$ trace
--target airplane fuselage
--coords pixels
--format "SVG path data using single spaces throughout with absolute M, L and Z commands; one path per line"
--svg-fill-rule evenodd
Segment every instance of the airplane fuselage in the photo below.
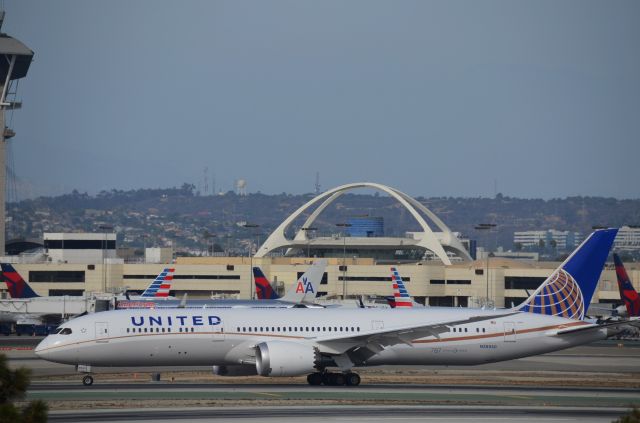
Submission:
M 219 309 L 121 310 L 98 313 L 77 318 L 64 324 L 72 333 L 50 335 L 37 346 L 36 354 L 47 360 L 68 364 L 101 366 L 184 366 L 252 364 L 256 344 L 263 342 L 287 342 L 291 345 L 306 345 L 326 349 L 323 339 L 335 337 L 355 337 L 382 330 L 407 326 L 443 322 L 475 316 L 499 316 L 484 321 L 453 326 L 445 333 L 413 340 L 409 343 L 390 346 L 367 360 L 363 365 L 471 365 L 506 360 L 550 352 L 606 338 L 606 329 L 558 335 L 557 330 L 582 326 L 589 323 L 559 317 L 504 310 L 453 309 L 432 307 L 406 310 L 378 309 L 343 310 L 339 309 Z M 335 341 L 330 348 L 337 348 Z

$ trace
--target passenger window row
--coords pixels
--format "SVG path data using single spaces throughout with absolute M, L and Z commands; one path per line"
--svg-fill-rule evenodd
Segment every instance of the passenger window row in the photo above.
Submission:
M 315 332 L 360 332 L 360 327 L 350 327 L 336 326 L 332 327 L 328 326 L 318 327 L 309 326 L 301 327 L 294 326 L 294 327 L 289 326 L 287 327 L 274 327 L 276 326 L 268 327 L 252 327 L 237 327 L 237 332 L 256 332 L 254 333 L 263 332 Z
M 466 328 L 454 327 L 450 330 L 455 333 L 460 333 L 465 332 L 463 333 L 468 333 L 468 328 Z M 486 328 L 480 328 L 476 327 L 476 333 L 481 333 L 479 332 L 486 333 Z

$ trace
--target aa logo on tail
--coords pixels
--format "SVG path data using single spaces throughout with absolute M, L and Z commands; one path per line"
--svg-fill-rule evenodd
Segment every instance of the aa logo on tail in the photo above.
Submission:
M 315 293 L 313 286 L 311 283 L 309 283 L 306 277 L 302 277 L 298 282 L 295 293 Z

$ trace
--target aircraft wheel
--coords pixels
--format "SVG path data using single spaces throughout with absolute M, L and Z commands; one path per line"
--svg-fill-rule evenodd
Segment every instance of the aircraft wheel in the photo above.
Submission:
M 321 373 L 315 372 L 317 373 L 312 373 L 307 376 L 307 381 L 309 385 L 315 385 L 313 386 L 321 385 L 323 382 L 323 376 Z
M 329 377 L 329 384 L 332 386 L 341 386 L 345 384 L 345 376 L 341 373 L 331 373 Z
M 361 380 L 360 376 L 356 373 L 350 373 L 352 372 L 345 374 L 346 385 L 349 386 L 357 386 L 360 384 Z
M 92 385 L 94 381 L 92 376 L 88 375 L 86 375 L 82 380 L 83 385 L 86 386 L 90 386 Z

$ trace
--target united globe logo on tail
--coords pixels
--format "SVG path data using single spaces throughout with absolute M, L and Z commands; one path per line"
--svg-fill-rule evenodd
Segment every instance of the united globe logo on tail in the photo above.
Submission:
M 547 315 L 553 315 L 573 319 L 583 320 L 586 314 L 606 260 L 617 233 L 618 229 L 606 229 L 593 232 L 537 290 L 526 300 L 514 309 L 519 311 Z
M 539 288 L 537 292 L 524 303 L 521 307 L 521 311 L 524 311 L 539 314 L 552 315 L 574 319 L 583 319 L 585 312 L 583 295 L 578 285 L 571 275 L 559 268 L 557 271 L 553 273 L 546 283 Z

